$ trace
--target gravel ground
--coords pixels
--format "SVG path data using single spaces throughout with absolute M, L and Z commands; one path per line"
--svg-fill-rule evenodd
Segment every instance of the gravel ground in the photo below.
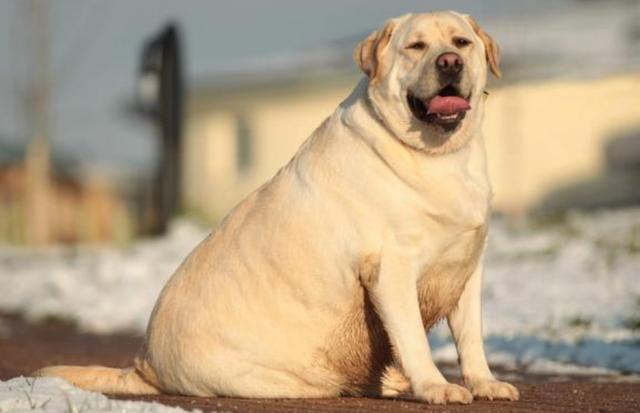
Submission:
M 640 412 L 640 382 L 637 376 L 602 376 L 570 375 L 558 376 L 523 374 L 517 371 L 497 371 L 500 376 L 513 382 L 520 390 L 522 398 L 519 402 L 502 402 L 476 401 L 470 406 L 433 406 L 405 400 L 387 400 L 363 398 L 348 398 L 305 400 L 242 399 L 234 398 L 203 398 L 167 395 L 140 397 L 111 395 L 110 397 L 119 399 L 153 401 L 186 409 L 200 409 L 204 411 L 259 412 L 409 412 L 424 411 L 447 412 Z M 28 374 L 35 369 L 52 364 L 99 364 L 120 367 L 128 366 L 141 341 L 141 337 L 124 335 L 95 335 L 78 332 L 70 326 L 58 323 L 30 324 L 15 316 L 0 315 L 0 380 Z M 450 365 L 441 365 L 442 370 L 452 379 L 456 380 L 455 367 Z

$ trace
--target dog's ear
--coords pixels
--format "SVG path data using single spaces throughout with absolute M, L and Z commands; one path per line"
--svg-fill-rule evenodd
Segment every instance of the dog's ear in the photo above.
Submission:
M 370 81 L 375 82 L 379 77 L 382 71 L 381 63 L 383 54 L 388 45 L 397 23 L 396 19 L 392 19 L 387 21 L 382 29 L 374 32 L 365 39 L 359 43 L 354 52 L 354 59 L 362 71 L 369 77 Z
M 485 47 L 486 57 L 489 66 L 491 71 L 497 79 L 502 77 L 501 72 L 499 67 L 500 55 L 499 47 L 492 37 L 483 30 L 471 16 L 465 15 L 469 23 L 474 30 L 477 35 L 483 42 Z

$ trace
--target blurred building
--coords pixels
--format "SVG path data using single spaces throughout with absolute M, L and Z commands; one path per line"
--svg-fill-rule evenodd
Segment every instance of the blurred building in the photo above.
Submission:
M 551 16 L 545 21 L 524 16 L 516 22 L 511 19 L 482 22 L 502 46 L 504 80 L 490 82 L 484 130 L 489 154 L 489 168 L 494 187 L 494 210 L 516 217 L 535 210 L 605 205 L 640 199 L 640 187 L 625 173 L 614 179 L 615 184 L 593 186 L 593 191 L 576 190 L 574 186 L 592 188 L 587 184 L 608 172 L 604 147 L 622 134 L 640 136 L 640 23 L 630 12 L 638 8 L 616 5 L 574 9 L 570 15 L 563 14 Z M 351 59 L 352 50 L 364 34 L 307 52 L 272 73 L 262 67 L 248 68 L 231 76 L 218 77 L 197 83 L 192 89 L 184 149 L 184 201 L 186 206 L 213 219 L 219 218 L 246 195 L 270 177 L 291 158 L 299 146 L 351 91 L 360 76 Z M 620 198 L 619 191 L 635 195 Z

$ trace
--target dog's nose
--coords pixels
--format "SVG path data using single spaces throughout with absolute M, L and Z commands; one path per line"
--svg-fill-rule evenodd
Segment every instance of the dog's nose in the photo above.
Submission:
M 444 74 L 449 75 L 455 75 L 461 72 L 463 65 L 462 58 L 458 54 L 451 52 L 447 52 L 442 54 L 437 58 L 436 62 L 436 66 L 439 71 Z

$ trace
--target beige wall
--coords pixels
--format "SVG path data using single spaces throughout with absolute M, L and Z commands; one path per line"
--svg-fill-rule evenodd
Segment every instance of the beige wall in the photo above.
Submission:
M 515 85 L 492 90 L 487 103 L 485 126 L 490 170 L 495 192 L 494 210 L 516 215 L 525 212 L 537 204 L 550 191 L 557 187 L 599 174 L 603 167 L 603 144 L 617 133 L 631 128 L 640 129 L 640 75 L 627 75 L 604 79 Z M 291 158 L 300 144 L 349 93 L 351 88 L 336 86 L 302 92 L 267 94 L 245 99 L 241 107 L 225 107 L 224 102 L 195 102 L 198 109 L 190 111 L 185 144 L 185 204 L 217 220 L 243 197 L 270 177 Z M 251 130 L 253 158 L 253 167 L 243 171 L 237 167 L 237 113 L 241 113 Z
M 495 194 L 494 207 L 505 212 L 519 214 L 538 204 L 548 192 L 558 187 L 595 176 L 604 171 L 604 144 L 616 135 L 627 130 L 640 130 L 640 75 L 629 75 L 605 79 L 568 82 L 551 82 L 502 88 L 491 94 L 488 100 L 484 127 L 489 157 L 489 166 Z

